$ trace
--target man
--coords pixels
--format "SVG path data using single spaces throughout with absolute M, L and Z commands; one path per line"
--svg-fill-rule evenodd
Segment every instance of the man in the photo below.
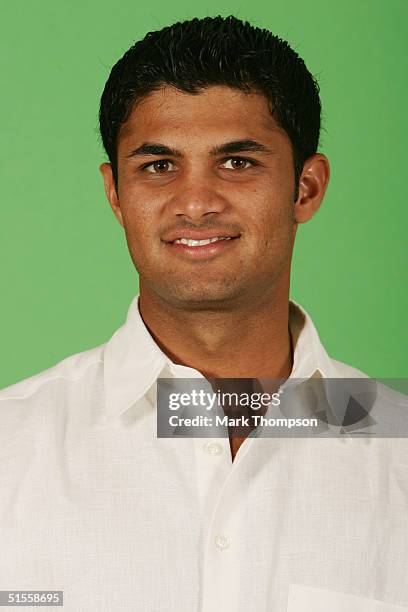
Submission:
M 268 438 L 257 434 L 224 438 L 157 438 L 157 379 L 318 380 L 365 375 L 327 356 L 308 313 L 289 299 L 291 257 L 298 225 L 310 221 L 322 202 L 329 179 L 329 160 L 317 151 L 320 123 L 318 86 L 297 54 L 281 39 L 237 19 L 217 17 L 180 23 L 150 34 L 127 51 L 112 69 L 101 99 L 100 132 L 110 162 L 100 165 L 109 204 L 125 231 L 128 247 L 140 280 L 140 294 L 133 299 L 126 322 L 106 344 L 64 360 L 52 368 L 1 392 L 1 533 L 0 590 L 63 590 L 65 610 L 204 612 L 362 610 L 392 612 L 408 609 L 408 542 L 405 518 L 408 463 L 404 441 L 352 439 Z

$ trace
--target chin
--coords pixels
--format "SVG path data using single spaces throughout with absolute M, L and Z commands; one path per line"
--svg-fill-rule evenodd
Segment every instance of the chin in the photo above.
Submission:
M 226 310 L 247 293 L 242 287 L 234 286 L 228 286 L 225 284 L 217 286 L 214 284 L 205 286 L 199 282 L 194 286 L 189 285 L 185 282 L 179 285 L 173 284 L 172 287 L 167 287 L 166 290 L 157 292 L 166 301 L 181 309 L 194 310 L 211 310 L 215 309 L 219 310 L 225 308 Z

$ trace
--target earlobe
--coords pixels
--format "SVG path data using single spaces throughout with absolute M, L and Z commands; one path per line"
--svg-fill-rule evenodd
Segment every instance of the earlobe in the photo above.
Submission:
M 105 162 L 98 167 L 103 177 L 105 193 L 113 212 L 123 228 L 123 219 L 118 196 L 116 190 L 111 163 Z
M 295 204 L 295 221 L 298 223 L 304 223 L 310 220 L 319 208 L 323 199 L 329 180 L 329 163 L 326 157 L 322 154 L 315 154 L 307 159 L 303 167 L 302 173 L 299 182 L 299 193 L 298 198 Z

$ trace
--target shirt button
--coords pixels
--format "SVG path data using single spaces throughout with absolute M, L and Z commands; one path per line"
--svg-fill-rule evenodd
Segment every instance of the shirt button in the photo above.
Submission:
M 218 534 L 215 538 L 215 543 L 217 547 L 221 550 L 225 550 L 225 549 L 229 548 L 231 542 L 229 536 L 225 534 Z
M 223 451 L 223 450 L 220 444 L 213 442 L 207 442 L 204 446 L 204 452 L 210 455 L 220 455 Z

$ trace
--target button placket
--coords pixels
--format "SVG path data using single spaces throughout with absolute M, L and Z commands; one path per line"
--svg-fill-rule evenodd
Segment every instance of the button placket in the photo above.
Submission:
M 223 449 L 221 445 L 217 442 L 212 441 L 208 441 L 203 445 L 203 449 L 206 454 L 216 456 L 216 455 L 220 455 L 223 453 Z
M 231 539 L 229 535 L 225 533 L 220 533 L 216 535 L 215 540 L 215 544 L 220 551 L 223 551 L 229 548 L 231 544 Z

